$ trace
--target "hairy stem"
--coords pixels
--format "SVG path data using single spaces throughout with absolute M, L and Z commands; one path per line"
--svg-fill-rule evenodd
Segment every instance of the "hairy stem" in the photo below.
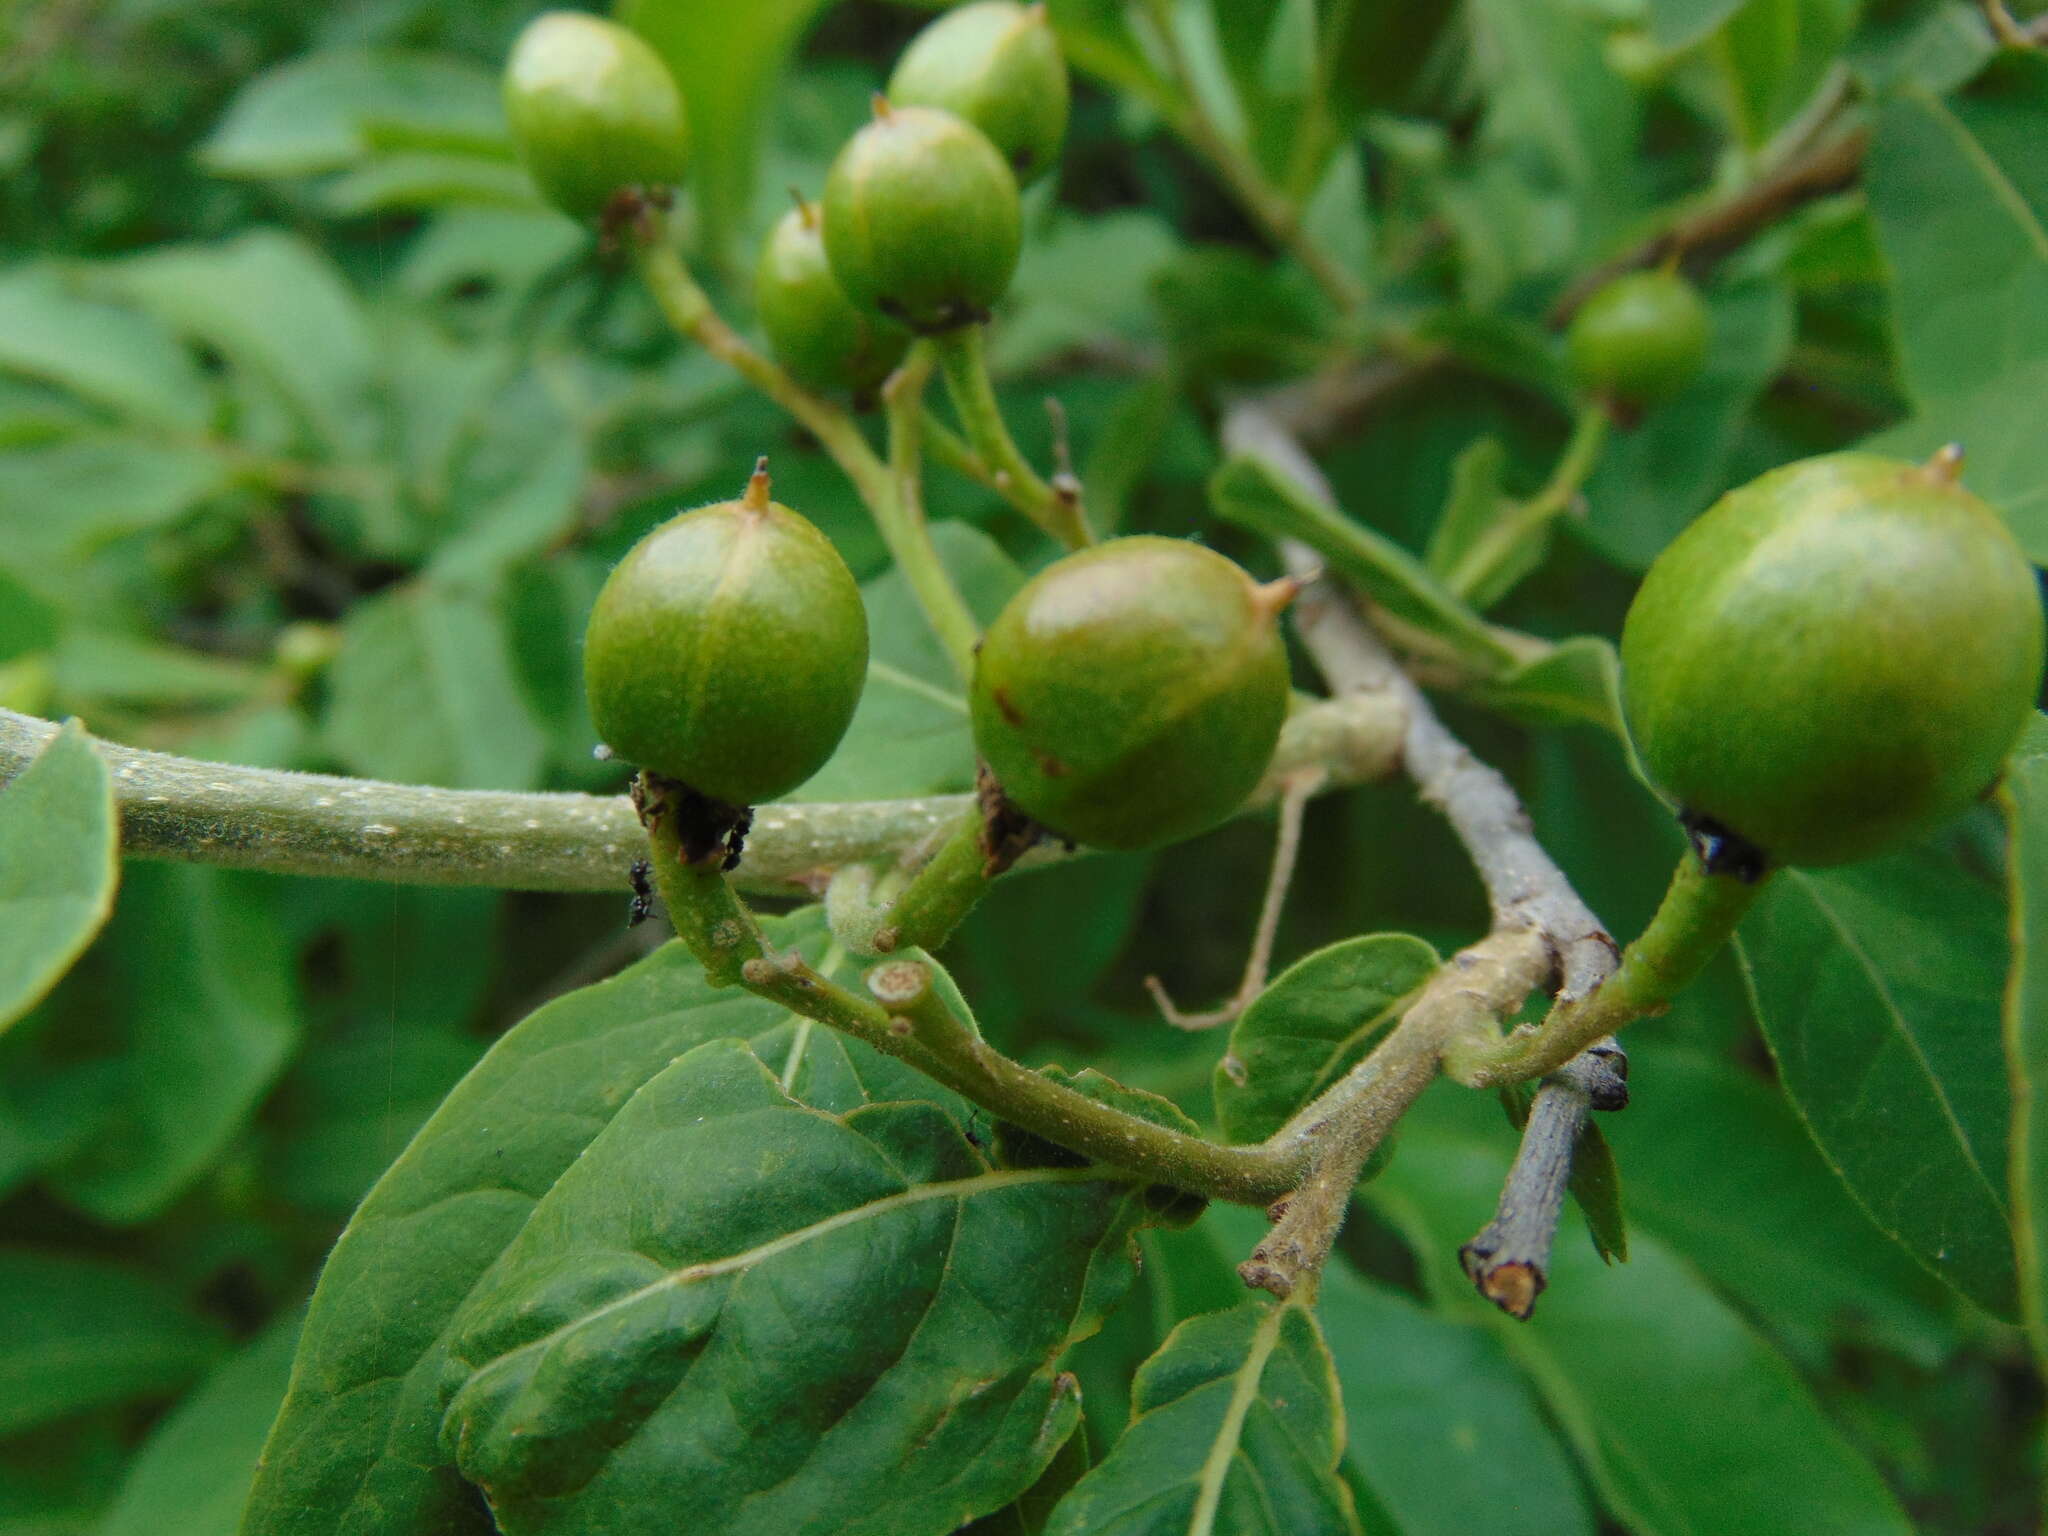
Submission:
M 877 953 L 890 953 L 905 947 L 936 951 L 987 892 L 995 877 L 988 872 L 989 857 L 983 841 L 983 812 L 977 803 L 958 820 L 952 831 L 883 912 L 873 942 Z
M 978 325 L 959 326 L 932 339 L 970 453 L 988 467 L 990 478 L 1006 498 L 1043 530 L 1072 549 L 1094 542 L 1077 487 L 1070 479 L 1057 486 L 1041 478 L 1020 453 L 1001 414 L 987 369 L 984 329 Z
M 1561 998 L 1541 1024 L 1523 1027 L 1501 1041 L 1463 1043 L 1447 1058 L 1447 1070 L 1460 1081 L 1474 1088 L 1493 1088 L 1551 1073 L 1594 1043 L 1644 1015 L 1663 1011 L 1725 944 L 1762 889 L 1762 882 L 1708 871 L 1693 850 L 1682 855 L 1662 903 L 1643 932 L 1627 947 L 1615 972 L 1587 994 Z

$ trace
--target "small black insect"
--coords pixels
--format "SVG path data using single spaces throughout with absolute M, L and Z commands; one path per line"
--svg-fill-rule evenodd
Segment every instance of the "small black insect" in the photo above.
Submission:
M 721 870 L 730 871 L 739 864 L 744 850 L 746 836 L 751 829 L 753 818 L 752 808 L 742 808 L 726 836 L 726 853 Z
M 629 868 L 629 880 L 634 894 L 629 908 L 628 927 L 634 927 L 647 920 L 652 914 L 655 896 L 650 880 L 651 867 L 649 861 L 637 858 Z

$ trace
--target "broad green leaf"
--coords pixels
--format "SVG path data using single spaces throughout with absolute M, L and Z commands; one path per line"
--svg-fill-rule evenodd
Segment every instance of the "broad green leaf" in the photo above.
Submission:
M 1567 1453 L 1543 1416 L 1534 1395 L 1497 1342 L 1483 1327 L 1449 1320 L 1362 1278 L 1339 1258 L 1324 1273 L 1317 1301 L 1340 1384 L 1351 1459 L 1404 1536 L 1461 1536 L 1490 1527 L 1508 1510 L 1517 1536 L 1589 1536 L 1594 1527 Z
M 425 150 L 385 153 L 323 185 L 320 200 L 333 213 L 346 217 L 393 211 L 435 211 L 455 205 L 539 211 L 543 206 L 529 175 L 519 166 L 497 156 Z
M 1547 654 L 1521 664 L 1495 678 L 1473 686 L 1470 693 L 1493 708 L 1538 725 L 1590 724 L 1622 736 L 1624 732 L 1620 700 L 1620 668 L 1613 645 L 1602 637 L 1577 636 L 1560 642 Z
M 1477 439 L 1460 452 L 1452 464 L 1449 490 L 1426 549 L 1425 563 L 1434 576 L 1448 584 L 1466 552 L 1497 523 L 1514 502 L 1504 492 L 1502 478 L 1506 462 L 1506 449 L 1498 438 L 1490 436 Z M 1456 595 L 1469 599 L 1473 594 L 1458 591 Z
M 1033 231 L 1005 300 L 1004 324 L 991 335 L 992 367 L 1004 375 L 1041 365 L 1065 350 L 1113 335 L 1137 343 L 1158 328 L 1150 294 L 1154 278 L 1179 251 L 1171 225 L 1149 211 L 1126 209 L 1086 219 L 1063 212 L 1043 232 Z
M 964 685 L 942 652 L 900 569 L 894 567 L 862 587 L 870 628 L 868 680 L 853 721 L 829 764 L 796 792 L 802 800 L 850 800 L 899 797 L 967 790 L 973 786 L 975 769 Z M 986 625 L 1024 581 L 1018 567 L 983 531 L 955 519 L 932 524 L 932 542 L 974 616 Z
M 1908 84 L 1886 100 L 1879 112 L 1864 177 L 1882 249 L 1892 269 L 1900 364 L 1908 392 L 1923 409 L 1953 408 L 2017 368 L 2048 359 L 2048 175 L 2036 150 L 2048 123 L 2048 58 L 2007 55 L 1969 89 L 1948 99 Z M 1957 416 L 1952 429 L 1967 444 L 1977 422 Z
M 1044 1536 L 1055 1506 L 1092 1465 L 1086 1430 L 1078 1425 L 1038 1480 L 1012 1504 L 963 1528 L 958 1536 Z
M 26 267 L 0 279 L 0 368 L 54 383 L 112 412 L 176 431 L 197 432 L 206 422 L 210 396 L 196 363 L 166 330 L 135 311 L 76 298 L 53 270 Z
M 166 246 L 105 268 L 101 280 L 179 331 L 210 346 L 276 392 L 318 442 L 338 453 L 370 454 L 377 438 L 370 400 L 377 367 L 372 341 L 358 301 L 326 256 L 296 236 L 258 228 L 219 245 Z
M 133 863 L 125 870 L 122 902 L 108 933 L 115 965 L 121 1051 L 112 1117 L 106 1129 L 50 1178 L 61 1195 L 105 1222 L 132 1222 L 154 1216 L 207 1172 L 228 1142 L 241 1131 L 296 1043 L 302 1021 L 292 958 L 276 918 L 272 877 L 193 865 Z
M 0 532 L 10 561 L 61 586 L 73 565 L 114 540 L 172 522 L 231 484 L 231 469 L 222 457 L 196 446 L 180 446 L 112 432 L 91 432 L 0 452 Z
M 1229 1049 L 1214 1070 L 1216 1114 L 1230 1141 L 1238 1143 L 1259 1142 L 1279 1129 L 1294 1112 L 1345 1074 L 1397 1021 L 1440 967 L 1440 957 L 1428 943 L 1404 934 L 1377 934 L 1345 940 L 1302 958 L 1273 981 L 1232 1026 Z
M 92 941 L 111 911 L 118 878 L 118 814 L 109 771 L 75 720 L 56 734 L 22 773 L 0 790 L 0 1030 L 37 1004 Z
M 768 1058 L 786 1064 L 797 1030 L 783 1010 L 742 993 L 712 991 L 682 947 L 673 943 L 611 980 L 557 999 L 506 1033 L 447 1099 L 367 1197 L 331 1253 L 311 1306 L 287 1398 L 269 1442 L 243 1529 L 245 1536 L 487 1536 L 491 1528 L 471 1492 L 437 1452 L 449 1328 L 455 1313 L 557 1181 L 641 1086 L 699 1043 L 754 1036 Z M 859 1072 L 838 1070 L 832 1051 L 874 1063 L 874 1054 L 809 1030 L 800 1062 L 827 1062 L 843 1092 L 864 1092 Z M 823 920 L 815 908 L 806 918 L 768 925 L 777 944 L 802 943 L 815 960 L 822 946 Z
M 1722 29 L 1720 57 L 1729 81 L 1738 132 L 1746 147 L 1758 150 L 1804 106 L 1824 82 L 1829 66 L 1857 23 L 1864 0 L 1744 0 Z
M 1873 94 L 1907 81 L 1938 93 L 1953 89 L 1976 75 L 1997 49 L 1980 7 L 1967 0 L 1924 0 L 1900 7 L 1874 6 L 1844 53 L 1844 59 Z
M 702 4 L 695 0 L 617 0 L 617 18 L 645 36 L 669 65 L 686 104 L 691 134 L 691 185 L 699 204 L 719 237 L 736 232 L 750 205 L 761 136 L 785 62 L 826 0 L 761 0 L 749 5 Z
M 1628 1112 L 1599 1117 L 1628 1171 L 1629 1206 L 1634 1217 L 1680 1251 L 1721 1289 L 1742 1302 L 1804 1364 L 1823 1367 L 1840 1330 L 1853 1326 L 1926 1363 L 1940 1358 L 1952 1334 L 1941 1289 L 1876 1229 L 1826 1167 L 1780 1093 L 1768 1084 L 1694 1049 L 1663 1041 L 1632 1048 L 1634 1092 Z M 1674 1034 L 1684 1031 L 1686 1003 L 1681 999 L 1669 1021 Z M 1727 1156 L 1727 1138 L 1739 1126 L 1743 1155 Z
M 161 1421 L 127 1469 L 115 1499 L 95 1536 L 234 1536 L 264 1439 L 285 1391 L 300 1323 L 296 1310 L 269 1327 L 261 1336 L 219 1367 Z
M 1627 1266 L 1606 1266 L 1586 1243 L 1557 1243 L 1547 1287 L 1531 1321 L 1518 1323 L 1477 1298 L 1457 1263 L 1456 1247 L 1490 1218 L 1514 1148 L 1489 1105 L 1439 1090 L 1403 1123 L 1404 1154 L 1367 1192 L 1407 1236 L 1422 1259 L 1439 1311 L 1485 1323 L 1526 1371 L 1590 1471 L 1603 1502 L 1621 1524 L 1643 1536 L 1692 1536 L 1702 1532 L 1907 1533 L 1912 1528 L 1877 1473 L 1822 1414 L 1791 1366 L 1662 1241 L 1639 1225 Z
M 0 1249 L 0 1313 L 16 1321 L 0 1333 L 0 1437 L 98 1406 L 169 1397 L 202 1372 L 223 1348 L 220 1329 L 200 1318 L 172 1289 L 137 1269 L 107 1261 L 18 1248 Z
M 1135 1185 L 1094 1168 L 993 1168 L 935 1104 L 868 1104 L 836 1116 L 789 1098 L 770 1069 L 741 1041 L 701 1045 L 643 1085 L 551 1190 L 457 1317 L 452 1358 L 472 1373 L 448 1406 L 441 1444 L 485 1495 L 506 1536 L 540 1532 L 713 1530 L 766 1535 L 800 1529 L 939 1536 L 1008 1502 L 1036 1479 L 1079 1420 L 1079 1401 L 1052 1363 L 1069 1342 L 1093 1329 L 1130 1279 L 1121 1255 L 1145 1206 Z
M 566 421 L 512 479 L 474 497 L 475 505 L 463 508 L 461 529 L 438 548 L 427 566 L 431 574 L 449 582 L 487 586 L 510 566 L 572 539 L 582 514 L 581 495 L 588 466 L 581 439 Z
M 238 91 L 216 128 L 198 150 L 201 163 L 216 175 L 257 178 L 304 176 L 351 167 L 371 152 L 370 130 L 381 125 L 408 125 L 457 134 L 509 151 L 497 83 L 483 67 L 449 55 L 392 49 L 339 48 L 299 55 L 254 77 Z
M 1873 1220 L 1935 1274 L 1997 1316 L 2012 1316 L 2015 1284 L 2006 1205 L 2009 1099 L 1999 1042 L 2000 988 L 2009 956 L 1997 892 L 1946 858 L 1924 851 L 1829 871 L 1787 871 L 1777 876 L 1743 926 L 1737 942 L 1760 1022 L 1779 1069 L 1780 1080 L 1823 1154 Z
M 1612 434 L 1586 487 L 1584 534 L 1602 553 L 1627 566 L 1642 569 L 1718 495 L 1730 487 L 1742 422 L 1783 363 L 1794 335 L 1793 303 L 1786 283 L 1774 278 L 1755 278 L 1709 291 L 1710 347 L 1703 371 L 1683 393 L 1650 411 L 1634 431 Z
M 1348 1489 L 1336 1473 L 1344 1442 L 1343 1412 L 1330 1355 L 1312 1311 L 1298 1304 L 1249 1303 L 1182 1323 L 1139 1371 L 1134 1387 L 1134 1417 L 1115 1447 L 1057 1506 L 1048 1529 L 1052 1536 L 1340 1536 L 1359 1530 Z
M 537 783 L 546 744 L 527 708 L 512 671 L 505 628 L 494 606 L 477 596 L 416 582 L 354 605 L 345 624 L 343 646 L 330 672 L 331 704 L 326 728 L 329 745 L 353 771 L 375 777 L 456 787 L 526 789 Z
M 1965 448 L 1964 479 L 1967 486 L 2003 514 L 2028 557 L 2037 564 L 2048 562 L 2048 435 L 2038 431 L 2038 402 L 2048 391 L 2048 356 L 2017 365 L 1972 394 L 1937 401 L 1913 418 L 1863 441 L 1859 446 L 1870 451 L 1920 461 L 1947 445 L 1958 442 Z
M 1292 537 L 1311 545 L 1337 575 L 1355 584 L 1393 616 L 1421 628 L 1451 646 L 1485 673 L 1503 670 L 1513 662 L 1513 655 L 1478 615 L 1443 588 L 1422 561 L 1385 536 L 1311 498 L 1255 457 L 1240 455 L 1228 460 L 1210 481 L 1210 502 L 1218 517 L 1272 537 Z
M 1651 37 L 1660 48 L 1673 51 L 1689 47 L 1713 33 L 1742 5 L 1743 0 L 1649 0 L 1648 7 Z
M 2048 1362 L 2048 1110 L 2042 1101 L 2048 1090 L 2048 719 L 2036 714 L 2010 764 L 2002 793 L 2010 841 L 2009 874 L 2013 945 L 2012 967 L 2004 997 L 2005 1046 L 2013 1096 L 2010 1194 L 2021 1311 L 2039 1361 Z
M 101 705 L 196 709 L 217 708 L 245 702 L 267 681 L 265 671 L 247 662 L 164 644 L 115 630 L 77 623 L 69 627 L 52 656 L 52 678 L 60 695 L 84 708 Z

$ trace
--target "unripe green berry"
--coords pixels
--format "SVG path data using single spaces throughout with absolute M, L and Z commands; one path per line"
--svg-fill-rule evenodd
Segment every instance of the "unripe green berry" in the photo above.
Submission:
M 505 109 L 524 165 L 547 200 L 575 218 L 596 218 L 621 188 L 665 188 L 682 180 L 688 161 L 688 135 L 682 98 L 664 62 L 639 35 L 606 19 L 578 12 L 556 11 L 542 14 L 526 27 L 515 43 L 502 81 Z
M 814 774 L 829 759 L 853 717 L 867 674 L 867 624 L 858 586 L 831 542 L 803 516 L 770 499 L 766 468 L 758 468 L 742 498 L 682 513 L 644 536 L 611 573 L 596 600 L 586 633 L 585 678 L 591 713 L 600 736 L 616 755 L 732 806 L 749 806 L 786 793 Z
M 819 392 L 845 392 L 860 400 L 871 396 L 904 356 L 912 337 L 899 325 L 854 306 L 834 276 L 825 253 L 817 206 L 805 202 L 782 217 L 764 244 L 754 275 L 759 317 L 777 359 L 797 381 Z
M 983 132 L 1010 163 L 1020 185 L 1028 186 L 1054 166 L 1065 136 L 1071 91 L 1065 64 L 1044 3 L 1020 4 L 1015 0 L 977 0 L 946 13 L 922 30 L 902 55 L 889 81 L 888 94 L 891 103 L 939 108 L 959 116 Z
M 843 147 L 828 175 L 823 202 L 823 237 L 832 270 L 849 297 L 865 308 L 930 334 L 982 320 L 1006 289 L 1016 266 L 1021 240 L 1021 214 L 1015 178 L 999 152 L 979 130 L 949 113 L 926 107 L 895 108 L 877 97 L 875 117 Z
M 1689 385 L 1705 362 L 1709 339 L 1709 317 L 1697 289 L 1673 271 L 1636 271 L 1616 278 L 1594 291 L 1574 316 L 1567 335 L 1567 352 L 1574 376 L 1587 392 L 1628 404 L 1651 404 L 1673 397 Z
M 1142 849 L 1192 836 L 1231 815 L 1258 783 L 1272 757 L 1289 702 L 1288 665 L 1276 618 L 1295 590 L 1290 581 L 1262 588 L 1230 560 L 1195 543 L 1141 535 L 1116 540 L 1066 556 L 1028 582 L 997 617 L 979 651 L 970 695 L 976 746 L 1011 801 L 1058 835 L 1106 849 Z
M 1864 858 L 1926 831 L 1971 803 L 1992 784 L 2034 704 L 2043 666 L 2044 620 L 2036 574 L 1997 514 L 1955 482 L 1956 457 L 1948 451 L 1923 467 L 1863 453 L 1838 453 L 1778 468 L 1721 499 L 1657 558 L 1628 614 L 1622 644 L 1627 715 L 1646 770 L 1688 813 L 1735 834 L 1778 864 L 1825 865 Z

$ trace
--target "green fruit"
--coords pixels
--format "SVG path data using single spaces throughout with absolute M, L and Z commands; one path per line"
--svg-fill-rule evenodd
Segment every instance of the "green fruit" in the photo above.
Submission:
M 586 633 L 585 678 L 592 716 L 602 740 L 619 756 L 732 806 L 748 806 L 787 793 L 815 773 L 832 754 L 854 714 L 867 670 L 867 623 L 856 582 L 832 544 L 803 516 L 769 499 L 768 474 L 759 468 L 742 498 L 682 513 L 642 537 L 610 575 L 596 600 Z
M 1581 386 L 1592 394 L 1634 404 L 1655 403 L 1677 395 L 1696 377 L 1706 357 L 1710 326 L 1705 305 L 1692 285 L 1674 272 L 1638 271 L 1616 278 L 1595 291 L 1578 310 L 1566 337 L 1570 365 Z
M 682 99 L 666 66 L 644 39 L 615 23 L 580 12 L 544 12 L 526 27 L 513 46 L 503 81 L 504 106 L 523 162 L 546 199 L 575 218 L 596 218 L 621 188 L 664 188 L 682 180 L 688 161 L 688 136 Z
M 979 130 L 949 113 L 926 107 L 894 108 L 878 96 L 875 118 L 859 130 L 837 156 L 828 176 L 823 203 L 823 238 L 833 272 L 849 297 L 862 306 L 927 334 L 982 320 L 1009 285 L 1021 246 L 1021 214 L 1015 178 L 1000 153 Z
M 887 87 L 891 103 L 944 109 L 967 121 L 984 133 L 1009 162 L 1021 186 L 1030 184 L 1052 167 L 1059 155 L 1068 120 L 1070 90 L 1065 64 L 1043 3 L 1024 5 L 1012 0 L 975 0 L 936 19 L 914 39 L 897 64 Z
M 912 337 L 902 327 L 854 306 L 838 283 L 825 256 L 817 206 L 806 202 L 782 217 L 764 244 L 754 277 L 759 318 L 778 360 L 797 381 L 818 392 L 847 392 L 859 399 L 869 398 L 904 356 Z
M 976 746 L 1011 801 L 1054 833 L 1108 850 L 1148 848 L 1191 836 L 1228 817 L 1258 783 L 1272 756 L 1289 704 L 1289 671 L 1276 617 L 1295 590 L 1291 582 L 1262 588 L 1229 559 L 1187 541 L 1142 535 L 1116 540 L 1064 557 L 1027 583 L 994 621 L 978 653 L 970 710 Z
M 1917 835 L 1968 805 L 1990 786 L 2033 707 L 2043 666 L 2043 613 L 2034 571 L 1995 512 L 1956 483 L 1953 453 L 1919 466 L 1867 454 L 1839 453 L 1785 466 L 1725 496 L 1658 557 L 1628 614 L 1622 644 L 1627 714 L 1647 771 L 1692 817 L 1709 819 L 1783 865 L 1826 865 L 1862 858 Z

